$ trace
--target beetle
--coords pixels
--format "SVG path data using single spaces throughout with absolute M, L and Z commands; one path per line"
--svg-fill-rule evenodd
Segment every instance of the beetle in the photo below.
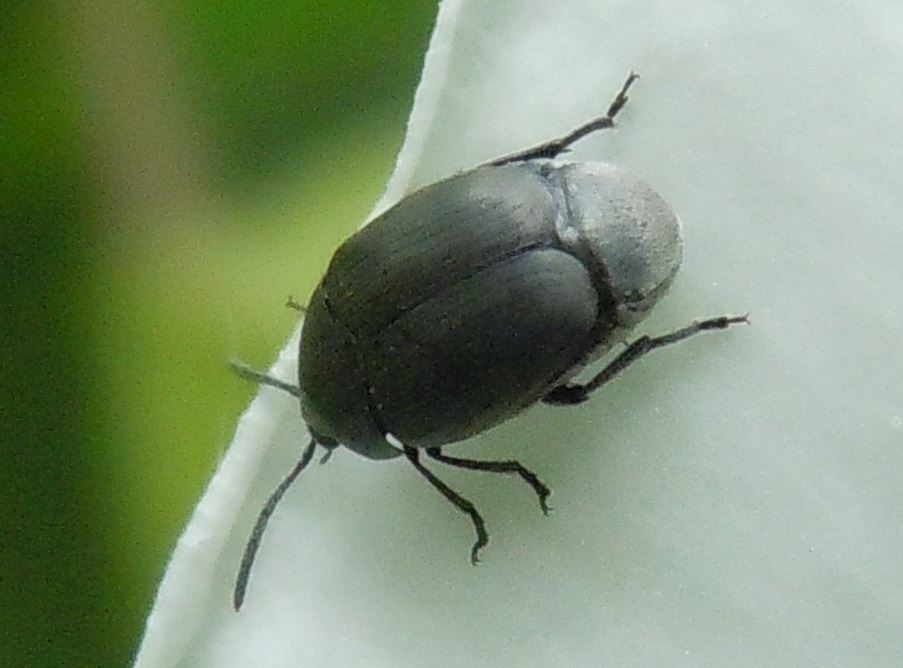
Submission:
M 477 536 L 470 553 L 473 564 L 489 541 L 483 518 L 471 502 L 447 485 L 420 461 L 420 452 L 441 463 L 473 470 L 517 474 L 533 489 L 545 514 L 550 489 L 518 461 L 483 461 L 447 456 L 441 448 L 488 430 L 538 402 L 559 405 L 577 405 L 645 354 L 702 332 L 747 322 L 747 316 L 725 316 L 701 320 L 659 337 L 640 336 L 585 383 L 573 382 L 576 374 L 611 351 L 667 291 L 682 261 L 681 224 L 667 202 L 642 180 L 609 163 L 556 161 L 576 141 L 596 131 L 612 128 L 638 75 L 631 72 L 604 115 L 590 120 L 564 136 L 464 171 L 412 192 L 340 245 L 306 308 L 300 340 L 297 386 L 236 364 L 237 373 L 255 382 L 273 385 L 298 397 L 311 438 L 298 464 L 273 493 L 261 511 L 242 557 L 232 601 L 236 611 L 242 606 L 252 564 L 266 525 L 282 495 L 311 460 L 318 443 L 330 454 L 339 444 L 375 461 L 404 456 L 427 481 L 471 520 Z

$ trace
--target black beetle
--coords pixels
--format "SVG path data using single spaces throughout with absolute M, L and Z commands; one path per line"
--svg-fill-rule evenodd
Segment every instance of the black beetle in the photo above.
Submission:
M 679 221 L 667 203 L 644 182 L 609 164 L 555 161 L 572 143 L 597 130 L 611 128 L 637 75 L 631 73 L 605 114 L 582 125 L 565 136 L 460 173 L 413 192 L 341 244 L 307 307 L 301 335 L 298 387 L 235 364 L 242 376 L 281 388 L 297 396 L 312 438 L 298 464 L 271 496 L 259 516 L 244 553 L 233 597 L 236 610 L 243 602 L 250 569 L 265 526 L 283 493 L 310 461 L 317 443 L 330 452 L 341 444 L 372 460 L 403 456 L 456 507 L 470 516 L 478 536 L 470 554 L 474 564 L 489 539 L 482 518 L 472 503 L 446 485 L 419 461 L 419 449 L 437 461 L 467 469 L 518 474 L 535 490 L 544 513 L 550 490 L 529 470 L 516 461 L 479 461 L 446 456 L 440 448 L 483 432 L 537 402 L 576 405 L 647 352 L 709 330 L 747 321 L 746 316 L 711 318 L 658 337 L 640 336 L 584 385 L 569 381 L 589 363 L 603 356 L 639 322 L 669 287 L 683 257 Z

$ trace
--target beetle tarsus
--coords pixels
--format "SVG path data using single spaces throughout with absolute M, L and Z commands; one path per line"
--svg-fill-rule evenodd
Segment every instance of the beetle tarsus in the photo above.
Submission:
M 476 566 L 479 562 L 479 551 L 489 543 L 489 536 L 486 530 L 484 520 L 473 504 L 450 487 L 423 465 L 419 459 L 419 453 L 415 447 L 403 446 L 404 454 L 418 472 L 449 501 L 458 509 L 470 517 L 477 535 L 477 539 L 472 547 L 471 556 L 471 563 Z
M 630 87 L 636 79 L 640 78 L 639 74 L 633 71 L 631 71 L 628 76 L 622 87 L 611 104 L 607 112 L 606 116 L 613 120 L 630 99 L 627 93 Z
M 551 489 L 542 482 L 536 474 L 516 460 L 498 461 L 486 461 L 466 459 L 448 456 L 441 452 L 441 448 L 426 448 L 427 455 L 437 461 L 453 466 L 465 469 L 498 473 L 514 473 L 520 476 L 525 482 L 531 486 L 538 498 L 543 513 L 547 516 L 551 509 L 546 502 L 551 493 Z

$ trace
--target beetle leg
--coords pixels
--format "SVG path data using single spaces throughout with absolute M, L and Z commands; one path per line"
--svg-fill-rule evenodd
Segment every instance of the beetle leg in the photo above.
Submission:
M 584 137 L 597 131 L 614 127 L 616 117 L 628 101 L 627 91 L 639 75 L 631 71 L 629 76 L 610 105 L 606 114 L 592 119 L 579 126 L 564 136 L 550 140 L 539 145 L 488 162 L 492 166 L 501 166 L 516 162 L 521 162 L 538 159 L 552 159 L 569 150 L 570 146 Z
M 748 314 L 741 316 L 725 316 L 694 322 L 683 328 L 658 337 L 643 336 L 632 343 L 588 382 L 584 384 L 565 384 L 551 390 L 541 401 L 556 405 L 571 405 L 580 403 L 588 399 L 589 395 L 611 380 L 634 362 L 653 350 L 681 341 L 703 331 L 724 329 L 734 324 L 748 324 Z
M 443 455 L 440 447 L 426 448 L 427 456 L 443 463 L 453 466 L 471 470 L 484 471 L 500 473 L 516 473 L 528 484 L 532 487 L 538 497 L 542 512 L 547 515 L 550 509 L 546 501 L 552 491 L 531 471 L 515 460 L 505 461 L 485 461 L 466 459 Z
M 296 397 L 300 397 L 300 388 L 296 385 L 281 380 L 254 370 L 240 362 L 234 361 L 230 362 L 231 370 L 242 378 L 258 384 L 263 384 L 271 386 L 289 393 Z
M 308 311 L 306 306 L 295 301 L 293 297 L 290 296 L 287 300 L 285 306 L 302 314 L 304 314 Z
M 424 466 L 419 460 L 419 452 L 414 448 L 406 445 L 402 447 L 405 455 L 419 473 L 459 510 L 469 515 L 476 531 L 477 539 L 472 548 L 471 557 L 472 564 L 476 565 L 479 561 L 478 552 L 488 544 L 489 539 L 483 519 L 472 503 L 452 489 Z

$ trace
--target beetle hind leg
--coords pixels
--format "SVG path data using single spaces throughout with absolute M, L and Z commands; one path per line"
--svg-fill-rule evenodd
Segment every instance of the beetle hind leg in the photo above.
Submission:
M 500 461 L 486 461 L 466 459 L 448 456 L 441 453 L 441 448 L 426 448 L 427 455 L 437 461 L 456 467 L 472 470 L 500 473 L 516 473 L 533 489 L 537 496 L 543 513 L 548 515 L 550 508 L 546 502 L 551 493 L 551 489 L 540 480 L 537 475 L 516 460 Z
M 472 548 L 471 555 L 471 561 L 475 566 L 479 561 L 479 551 L 488 544 L 489 538 L 483 518 L 472 503 L 447 485 L 420 462 L 418 450 L 407 445 L 403 446 L 404 454 L 418 472 L 451 503 L 458 509 L 470 517 L 477 535 L 477 539 Z
M 581 139 L 597 131 L 614 127 L 616 117 L 627 103 L 629 99 L 627 92 L 639 75 L 631 71 L 629 75 L 609 107 L 605 115 L 594 118 L 584 123 L 565 135 L 538 145 L 491 161 L 487 164 L 494 166 L 503 166 L 508 164 L 539 159 L 552 159 L 570 150 L 570 146 Z

